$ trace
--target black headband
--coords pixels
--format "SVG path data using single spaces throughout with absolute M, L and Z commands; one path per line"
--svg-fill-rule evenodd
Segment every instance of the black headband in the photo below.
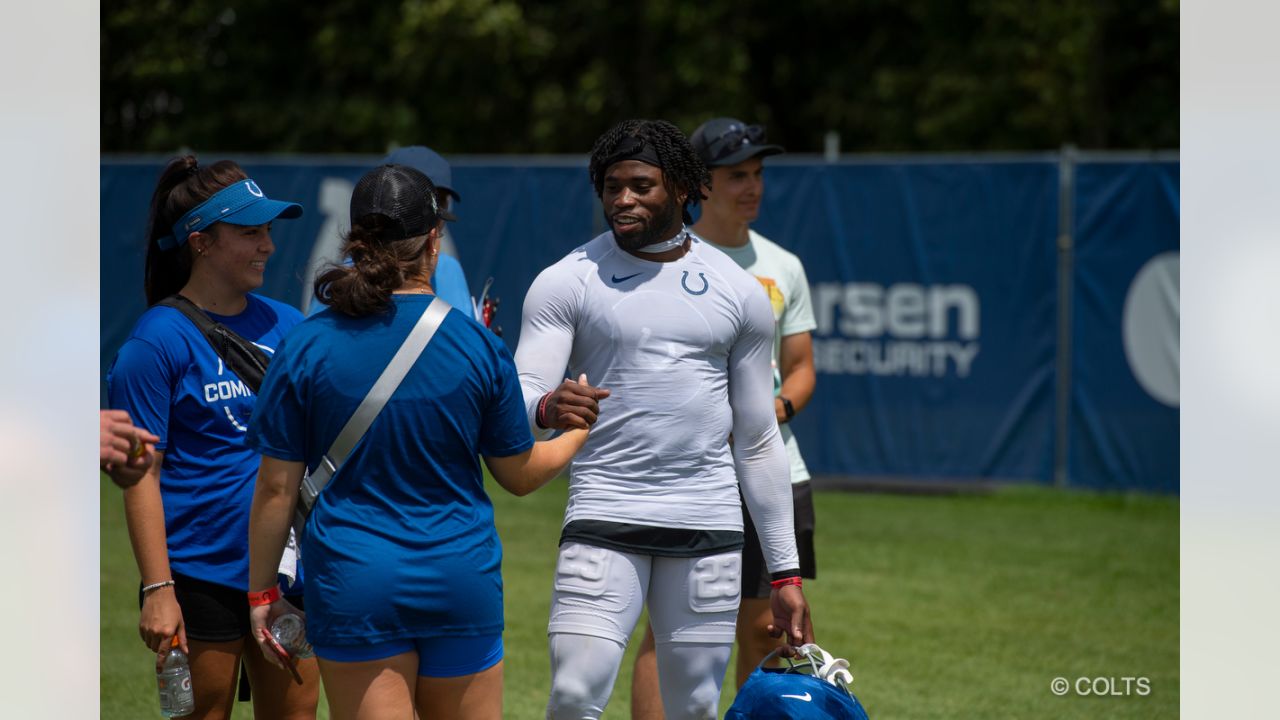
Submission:
M 628 136 L 621 139 L 613 153 L 608 156 L 602 164 L 603 169 L 607 169 L 616 163 L 629 160 L 635 160 L 663 169 L 663 164 L 655 149 L 642 138 L 634 136 Z

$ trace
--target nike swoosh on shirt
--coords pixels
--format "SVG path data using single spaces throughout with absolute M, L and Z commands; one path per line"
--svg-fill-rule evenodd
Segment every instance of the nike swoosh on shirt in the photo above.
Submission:
M 808 691 L 803 695 L 796 695 L 784 694 L 780 697 L 788 698 L 792 698 L 800 700 L 807 702 L 811 702 L 811 695 Z
M 616 275 L 612 275 L 611 282 L 615 284 L 620 283 L 633 278 L 641 274 L 640 272 L 625 276 L 620 278 Z

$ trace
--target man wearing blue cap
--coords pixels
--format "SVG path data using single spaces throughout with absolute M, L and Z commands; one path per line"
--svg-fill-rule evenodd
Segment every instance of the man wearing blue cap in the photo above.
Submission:
M 440 207 L 447 211 L 452 210 L 452 202 L 461 198 L 452 186 L 451 167 L 443 157 L 428 147 L 415 145 L 396 149 L 385 158 L 384 163 L 404 165 L 418 170 L 428 177 L 435 186 Z M 446 225 L 441 237 L 440 253 L 435 274 L 431 281 L 431 285 L 440 297 L 454 307 L 471 314 L 472 303 L 470 291 L 449 230 Z

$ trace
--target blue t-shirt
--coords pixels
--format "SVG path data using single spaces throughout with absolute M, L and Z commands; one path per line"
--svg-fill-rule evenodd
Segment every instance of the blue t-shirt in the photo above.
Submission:
M 533 444 L 516 371 L 508 350 L 497 337 L 456 309 L 450 311 L 425 350 L 322 494 L 308 519 L 301 550 L 307 568 L 306 599 L 309 638 L 319 645 L 348 645 L 401 639 L 497 633 L 503 630 L 501 552 L 490 500 L 484 490 L 479 455 L 508 456 L 527 451 Z M 247 442 L 264 455 L 315 467 L 434 297 L 427 295 L 395 295 L 390 311 L 356 319 L 328 309 L 308 318 L 281 344 L 267 374 Z
M 452 306 L 470 317 L 473 316 L 470 291 L 462 267 L 457 259 L 451 256 L 441 253 L 438 257 L 437 267 L 431 281 L 431 285 L 438 296 L 442 298 Z
M 160 477 L 171 571 L 242 590 L 248 590 L 248 519 L 260 458 L 245 442 L 245 434 L 255 407 L 256 396 L 224 364 L 195 324 L 175 308 L 153 306 L 142 315 L 108 371 L 109 406 L 128 411 L 134 423 L 160 436 L 157 448 L 165 452 Z M 286 333 L 303 319 L 298 309 L 251 293 L 245 310 L 235 316 L 209 315 L 272 355 Z

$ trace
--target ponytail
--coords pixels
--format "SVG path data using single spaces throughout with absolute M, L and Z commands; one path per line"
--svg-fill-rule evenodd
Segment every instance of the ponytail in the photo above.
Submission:
M 237 163 L 226 159 L 209 166 L 200 166 L 194 155 L 171 158 L 161 172 L 150 202 L 146 235 L 147 247 L 144 275 L 144 285 L 148 307 L 179 291 L 189 281 L 192 264 L 191 251 L 184 238 L 174 247 L 168 250 L 159 249 L 157 240 L 172 233 L 172 225 L 188 211 L 206 200 L 218 191 L 247 176 Z
M 317 300 L 349 316 L 361 317 L 384 311 L 391 305 L 391 294 L 423 270 L 423 257 L 428 244 L 426 235 L 396 240 L 384 240 L 382 236 L 391 228 L 390 223 L 381 215 L 370 215 L 353 222 L 352 228 L 344 237 L 343 254 L 351 260 L 351 264 L 331 265 L 315 279 L 314 292 Z

